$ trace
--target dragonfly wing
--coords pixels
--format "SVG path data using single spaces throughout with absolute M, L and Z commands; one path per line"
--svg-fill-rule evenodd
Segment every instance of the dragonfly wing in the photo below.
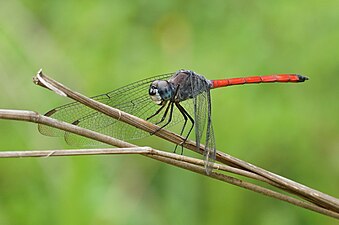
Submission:
M 97 112 L 95 110 L 88 107 L 80 103 L 76 102 L 71 102 L 73 103 L 66 104 L 53 109 L 47 112 L 45 115 L 46 116 L 62 121 L 69 123 L 73 123 L 79 119 L 80 118 L 85 117 L 89 115 L 93 115 Z M 66 133 L 62 130 L 61 130 L 48 126 L 39 123 L 38 128 L 39 132 L 44 135 L 51 136 L 62 136 Z M 92 98 L 104 104 L 107 104 L 108 100 L 107 96 L 103 95 Z
M 94 113 L 89 115 L 81 118 L 77 120 L 77 125 L 97 132 L 123 140 L 137 139 L 150 135 L 146 132 L 123 122 L 119 121 L 99 112 Z M 143 119 L 147 119 L 151 115 L 160 107 L 153 103 L 151 99 L 148 96 L 146 88 L 146 95 L 139 96 L 139 98 L 133 99 L 120 104 L 113 103 L 114 99 L 108 103 L 108 105 Z M 94 145 L 97 143 L 90 140 L 71 133 L 66 133 L 65 138 L 67 143 L 72 145 L 76 145 L 80 143 L 82 145 Z M 153 118 L 149 121 L 154 122 L 153 120 L 157 118 Z
M 211 123 L 207 130 L 206 139 L 205 152 L 204 150 L 205 168 L 207 174 L 208 174 L 212 171 L 214 162 L 215 162 L 216 156 L 216 147 L 214 133 L 212 124 Z
M 77 102 L 73 102 L 56 108 L 45 114 L 47 116 L 70 123 L 117 138 L 126 140 L 142 138 L 149 135 L 148 133 L 117 120 L 105 115 Z M 143 119 L 146 119 L 155 113 L 159 108 L 150 98 L 148 94 L 148 89 L 153 80 L 167 80 L 174 74 L 172 73 L 153 77 L 139 81 L 115 90 L 108 93 L 93 97 L 93 99 Z M 96 145 L 99 143 L 80 136 L 43 125 L 39 125 L 39 130 L 42 134 L 50 136 L 59 136 L 64 135 L 66 142 L 72 145 Z M 174 116 L 170 126 L 172 126 L 182 121 L 182 117 L 175 115 L 179 112 L 174 112 Z M 153 117 L 148 121 L 154 123 L 159 122 L 163 114 L 159 113 L 160 114 Z M 162 122 L 158 125 L 161 126 Z
M 216 158 L 216 149 L 214 133 L 212 124 L 211 113 L 211 103 L 210 90 L 208 90 L 206 91 L 207 103 L 207 123 L 206 138 L 204 155 L 205 159 L 205 169 L 207 174 L 209 174 L 212 170 L 213 164 Z
M 205 130 L 206 124 L 207 104 L 207 97 L 206 92 L 203 92 L 195 97 L 194 100 L 194 112 L 195 128 L 195 132 L 197 148 L 199 148 L 201 141 L 202 136 Z

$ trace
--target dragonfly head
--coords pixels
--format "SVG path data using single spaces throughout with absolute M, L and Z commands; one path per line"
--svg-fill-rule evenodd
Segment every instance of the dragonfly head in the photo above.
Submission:
M 152 82 L 149 89 L 149 95 L 154 103 L 159 104 L 157 105 L 162 105 L 167 101 L 171 99 L 173 95 L 173 90 L 172 86 L 168 81 L 164 80 L 156 80 Z

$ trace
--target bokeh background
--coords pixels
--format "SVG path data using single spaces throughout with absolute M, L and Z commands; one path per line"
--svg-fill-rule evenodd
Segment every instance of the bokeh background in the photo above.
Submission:
M 300 84 L 270 84 L 233 87 L 212 91 L 213 119 L 218 149 L 259 166 L 334 196 L 339 197 L 339 88 L 339 2 L 335 0 L 323 1 L 264 1 L 87 1 L 12 0 L 0 2 L 0 108 L 33 110 L 43 113 L 54 107 L 69 101 L 33 84 L 32 77 L 42 67 L 46 74 L 89 96 L 104 93 L 134 81 L 158 74 L 172 72 L 182 68 L 191 69 L 211 79 L 249 75 L 280 73 L 299 73 L 311 77 L 308 82 Z M 219 182 L 139 156 L 89 156 L 85 157 L 26 159 L 0 159 L 0 224 L 201 224 L 336 224 L 336 220 L 237 187 Z M 63 139 L 46 137 L 39 133 L 35 124 L 1 120 L 0 125 L 0 150 L 27 150 L 72 148 L 64 143 Z M 173 145 L 152 137 L 135 143 L 173 151 Z

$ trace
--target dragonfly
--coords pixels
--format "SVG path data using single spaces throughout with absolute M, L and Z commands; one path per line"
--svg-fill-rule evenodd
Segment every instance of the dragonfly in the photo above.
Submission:
M 155 76 L 135 82 L 107 93 L 92 97 L 95 100 L 133 115 L 151 122 L 159 126 L 158 130 L 176 126 L 181 126 L 180 135 L 187 133 L 183 137 L 181 155 L 183 152 L 183 145 L 194 129 L 196 145 L 198 149 L 203 140 L 205 147 L 203 152 L 206 173 L 210 172 L 216 157 L 216 145 L 212 122 L 211 99 L 210 90 L 215 88 L 256 83 L 291 82 L 296 83 L 303 82 L 309 78 L 296 74 L 278 74 L 262 76 L 253 76 L 234 78 L 210 80 L 199 74 L 191 70 L 186 70 L 182 69 L 173 73 L 169 73 Z M 44 115 L 123 140 L 139 139 L 150 135 L 149 133 L 112 118 L 78 102 L 73 102 L 58 107 L 49 111 Z M 38 128 L 41 133 L 48 136 L 63 136 L 68 144 L 75 145 L 94 145 L 99 144 L 94 141 L 69 132 L 62 131 L 48 126 L 39 124 Z M 190 126 L 187 126 L 189 121 Z

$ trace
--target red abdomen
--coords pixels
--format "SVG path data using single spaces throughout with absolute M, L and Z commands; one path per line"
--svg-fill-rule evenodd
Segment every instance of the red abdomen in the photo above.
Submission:
M 309 78 L 307 77 L 295 74 L 275 74 L 277 75 L 259 76 L 253 76 L 238 78 L 223 79 L 217 80 L 211 80 L 212 84 L 211 88 L 226 87 L 224 86 L 238 85 L 256 83 L 262 83 L 283 82 L 303 82 Z

